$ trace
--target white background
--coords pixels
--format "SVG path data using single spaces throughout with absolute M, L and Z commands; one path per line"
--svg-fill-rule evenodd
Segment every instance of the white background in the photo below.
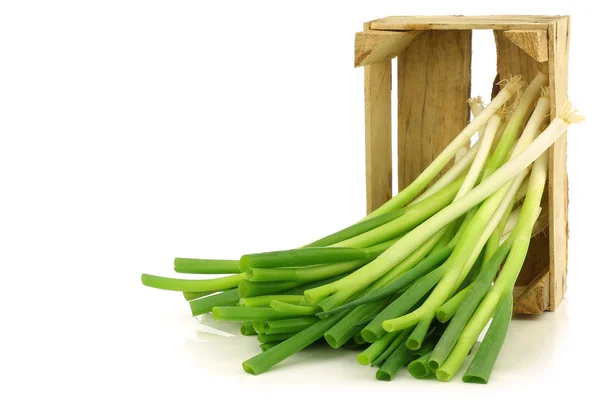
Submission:
M 213 394 L 240 396 L 373 395 L 385 391 L 399 397 L 434 394 L 487 397 L 514 395 L 543 397 L 594 386 L 591 365 L 597 365 L 595 310 L 598 283 L 596 198 L 598 129 L 597 20 L 593 11 L 577 1 L 429 2 L 374 1 L 304 2 L 97 1 L 3 1 L 0 7 L 0 252 L 1 264 L 0 397 L 15 399 L 42 395 L 66 398 L 175 398 L 201 398 Z M 363 105 L 363 71 L 353 68 L 353 37 L 366 21 L 386 16 L 415 14 L 571 14 L 570 98 L 589 119 L 569 132 L 568 163 L 571 193 L 568 297 L 556 313 L 514 320 L 490 385 L 467 385 L 460 382 L 415 381 L 403 372 L 391 383 L 375 381 L 374 370 L 356 364 L 353 352 L 312 350 L 289 359 L 271 372 L 255 377 L 243 373 L 240 363 L 259 351 L 253 338 L 238 337 L 236 325 L 219 324 L 217 328 L 236 337 L 215 336 L 191 317 L 181 294 L 143 288 L 138 278 L 142 272 L 172 275 L 173 257 L 234 258 L 245 252 L 289 248 L 302 244 L 358 220 L 365 212 Z M 474 37 L 474 93 L 488 96 L 494 67 L 494 49 L 490 33 Z

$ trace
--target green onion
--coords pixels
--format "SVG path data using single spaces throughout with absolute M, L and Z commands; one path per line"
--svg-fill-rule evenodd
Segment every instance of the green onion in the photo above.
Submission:
M 286 313 L 291 315 L 306 316 L 311 316 L 315 314 L 316 310 L 315 306 L 304 305 L 300 305 L 292 304 L 284 302 L 277 300 L 272 300 L 270 303 L 270 307 L 279 312 Z
M 243 362 L 242 367 L 248 374 L 257 375 L 267 371 L 280 362 L 313 343 L 322 337 L 324 333 L 342 318 L 346 314 L 342 313 L 319 321 L 288 339 L 271 348 L 266 351 L 255 356 Z
M 276 300 L 281 301 L 292 304 L 300 304 L 304 299 L 302 295 L 265 295 L 261 296 L 242 298 L 239 299 L 239 305 L 249 307 L 270 307 L 271 301 Z
M 198 280 L 189 280 L 170 278 L 146 274 L 142 274 L 141 278 L 144 285 L 150 287 L 166 290 L 189 292 L 216 291 L 230 289 L 235 287 L 245 278 L 246 274 L 244 273 L 241 273 L 221 278 Z
M 300 331 L 316 323 L 319 319 L 315 317 L 297 317 L 295 318 L 284 319 L 280 320 L 268 321 L 267 322 L 265 333 L 270 334 L 288 333 Z
M 245 271 L 249 268 L 272 268 L 281 267 L 304 266 L 319 264 L 367 259 L 371 257 L 369 251 L 357 248 L 325 247 L 313 247 L 288 250 L 243 255 L 240 260 L 239 266 L 241 271 Z
M 238 290 L 236 289 L 231 289 L 231 290 L 201 298 L 196 300 L 190 301 L 189 304 L 193 315 L 195 316 L 209 312 L 215 307 L 220 306 L 229 306 L 238 303 L 239 299 Z
M 265 321 L 288 318 L 298 315 L 289 313 L 277 311 L 271 308 L 251 307 L 238 307 L 240 306 L 230 307 L 225 306 L 223 307 L 214 307 L 212 311 L 213 318 L 216 320 L 237 321 Z
M 489 378 L 502 346 L 507 333 L 513 310 L 513 298 L 512 293 L 506 293 L 500 302 L 491 324 L 480 346 L 467 371 L 463 376 L 463 382 L 474 383 L 488 383 Z
M 261 296 L 274 293 L 280 293 L 302 285 L 302 282 L 254 282 L 246 280 L 242 280 L 239 284 L 237 289 L 239 296 L 245 298 Z
M 202 292 L 183 292 L 183 295 L 186 300 L 189 301 L 201 298 L 209 295 L 215 293 L 215 291 L 204 291 Z
M 276 346 L 282 342 L 271 342 L 267 343 L 261 343 L 260 345 L 261 351 L 265 352 L 266 351 Z
M 297 268 L 278 268 L 274 269 L 258 268 L 251 268 L 246 271 L 249 280 L 253 282 L 277 282 L 281 281 L 306 282 L 311 282 L 337 276 L 346 273 L 351 272 L 365 265 L 370 260 L 375 257 L 364 260 L 358 260 L 332 264 L 326 264 L 309 267 Z
M 407 368 L 410 374 L 414 377 L 418 379 L 422 379 L 427 377 L 433 374 L 434 372 L 429 366 L 428 362 L 431 352 L 428 352 L 417 359 L 408 364 Z
M 376 379 L 379 380 L 390 381 L 403 366 L 407 365 L 412 361 L 419 357 L 420 352 L 429 352 L 433 347 L 434 343 L 432 340 L 428 340 L 421 348 L 419 353 L 415 351 L 408 348 L 405 343 L 400 345 L 387 359 L 379 369 L 376 374 Z
M 467 297 L 472 287 L 472 284 L 466 287 L 456 294 L 449 300 L 440 307 L 436 312 L 436 318 L 439 322 L 444 323 L 448 322 L 456 313 L 458 309 Z
M 392 333 L 387 333 L 382 337 L 374 342 L 366 349 L 364 351 L 357 355 L 356 360 L 362 365 L 367 365 L 371 363 L 387 349 L 390 345 L 398 336 L 401 332 L 394 332 Z
M 481 142 L 479 141 L 473 145 L 473 147 L 469 148 L 465 155 L 458 160 L 441 178 L 434 183 L 424 192 L 418 197 L 412 201 L 411 205 L 416 204 L 430 197 L 454 182 L 460 178 L 471 165 L 475 158 L 481 144 Z M 379 218 L 380 217 L 376 217 L 372 219 Z
M 376 373 L 376 379 L 382 381 L 391 381 L 391 380 L 403 366 L 407 365 L 414 357 L 413 351 L 409 349 L 405 346 L 401 344 L 387 359 L 379 369 Z
M 371 366 L 381 366 L 390 356 L 397 349 L 401 346 L 406 348 L 405 344 L 406 340 L 411 332 L 409 330 L 400 332 L 396 332 L 395 338 L 392 341 L 388 348 L 372 361 Z
M 274 342 L 278 343 L 288 339 L 296 334 L 296 333 L 293 332 L 291 333 L 269 334 L 263 333 L 258 334 L 257 338 L 260 343 L 269 343 Z
M 328 344 L 333 348 L 338 348 L 356 335 L 360 333 L 362 328 L 361 321 L 372 318 L 376 315 L 387 305 L 387 301 L 383 301 L 383 302 L 361 306 L 356 308 L 349 313 L 339 322 L 330 329 L 323 335 Z
M 241 334 L 245 336 L 252 336 L 257 334 L 257 333 L 253 326 L 251 322 L 242 322 L 242 325 L 240 329 Z
M 266 326 L 267 326 L 265 321 L 252 321 L 251 323 L 253 327 L 253 328 L 258 334 L 262 334 L 266 333 Z
M 225 260 L 203 259 L 181 258 L 175 258 L 174 263 L 174 267 L 175 271 L 180 273 L 201 274 L 233 274 L 241 272 L 239 268 L 239 260 Z
M 420 349 L 427 334 L 429 330 L 432 321 L 434 317 L 433 313 L 432 315 L 424 318 L 417 324 L 415 328 L 409 337 L 406 342 L 406 346 L 410 349 L 414 351 Z
M 443 275 L 444 271 L 438 268 L 425 276 L 416 282 L 399 297 L 389 305 L 379 314 L 361 331 L 363 336 L 368 342 L 372 343 L 383 336 L 385 332 L 383 323 L 391 318 L 403 315 L 407 312 L 425 296 L 437 283 Z M 400 329 L 394 329 L 395 332 Z

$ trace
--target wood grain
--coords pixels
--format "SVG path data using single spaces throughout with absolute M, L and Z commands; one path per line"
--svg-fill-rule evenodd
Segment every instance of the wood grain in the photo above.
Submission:
M 560 16 L 530 16 L 508 15 L 497 15 L 493 16 L 392 16 L 372 21 L 369 24 L 370 29 L 379 30 L 461 30 L 484 29 L 507 30 L 519 30 L 546 29 L 548 24 L 561 18 Z
M 542 271 L 533 279 L 532 279 L 527 287 L 516 287 L 512 295 L 515 297 L 514 312 L 522 314 L 542 314 L 547 309 L 549 302 L 549 270 L 547 269 Z
M 388 60 L 400 54 L 421 32 L 419 31 L 373 31 L 370 30 L 362 32 L 357 32 L 355 36 L 355 51 L 354 66 L 357 67 L 376 63 Z
M 535 60 L 539 62 L 543 62 L 548 61 L 548 32 L 545 28 L 544 30 L 515 30 L 505 31 L 504 34 L 507 38 Z
M 556 310 L 566 291 L 566 282 L 568 255 L 568 182 L 566 158 L 567 152 L 567 136 L 565 132 L 550 149 L 549 158 L 549 177 L 550 237 L 550 310 Z M 569 28 L 570 22 L 569 17 L 563 17 L 549 26 L 549 63 L 551 102 L 552 117 L 555 117 L 557 112 L 567 99 L 568 81 Z
M 542 67 L 538 62 L 531 57 L 508 38 L 504 35 L 504 31 L 499 30 L 495 30 L 494 34 L 496 46 L 497 58 L 497 71 L 500 81 L 507 79 L 515 75 L 522 75 L 526 86 L 528 85 Z M 500 89 L 496 86 L 495 88 L 496 91 Z
M 398 189 L 402 189 L 412 182 L 456 136 L 464 127 L 469 119 L 469 107 L 466 101 L 470 96 L 471 60 L 471 31 L 426 31 L 413 42 L 398 58 Z
M 391 109 L 391 60 L 364 66 L 365 94 L 365 130 L 366 172 L 367 214 L 374 210 L 391 198 L 392 194 Z

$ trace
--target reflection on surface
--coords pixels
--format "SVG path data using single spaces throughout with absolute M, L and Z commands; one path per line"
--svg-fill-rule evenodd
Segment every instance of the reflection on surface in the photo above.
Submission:
M 195 318 L 199 324 L 195 336 L 197 340 L 204 341 L 216 340 L 229 337 L 240 336 L 240 324 L 226 321 L 215 321 L 210 314 L 204 314 Z
M 524 376 L 534 380 L 539 376 L 550 372 L 549 368 L 555 367 L 555 359 L 559 354 L 561 363 L 565 363 L 564 345 L 567 341 L 568 332 L 567 319 L 567 301 L 565 298 L 557 310 L 539 315 L 514 315 L 502 350 L 497 361 L 492 380 L 496 384 L 507 384 L 522 380 Z M 183 347 L 186 359 L 190 361 L 193 368 L 206 369 L 210 364 L 210 372 L 222 375 L 246 376 L 241 368 L 241 362 L 259 353 L 260 349 L 255 336 L 245 337 L 239 333 L 240 324 L 235 322 L 215 321 L 209 314 L 197 318 L 199 325 L 195 327 L 195 338 L 186 340 Z M 277 373 L 281 383 L 285 384 L 288 380 L 297 382 L 297 374 L 310 371 L 310 376 L 320 372 L 326 375 L 332 384 L 353 379 L 369 381 L 374 380 L 374 369 L 361 366 L 355 362 L 356 351 L 331 349 L 325 344 L 317 344 L 286 360 L 273 369 L 272 373 Z M 460 383 L 460 377 L 472 358 L 472 354 L 464 364 L 462 370 L 453 382 Z M 403 380 L 407 378 L 402 372 L 397 378 Z

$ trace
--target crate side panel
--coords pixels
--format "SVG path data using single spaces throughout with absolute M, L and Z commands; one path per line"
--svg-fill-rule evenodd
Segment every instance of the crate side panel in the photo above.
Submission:
M 469 108 L 466 101 L 470 95 L 471 67 L 471 31 L 427 31 L 420 35 L 398 58 L 398 189 L 403 189 L 415 179 L 454 138 L 464 127 L 469 119 Z

